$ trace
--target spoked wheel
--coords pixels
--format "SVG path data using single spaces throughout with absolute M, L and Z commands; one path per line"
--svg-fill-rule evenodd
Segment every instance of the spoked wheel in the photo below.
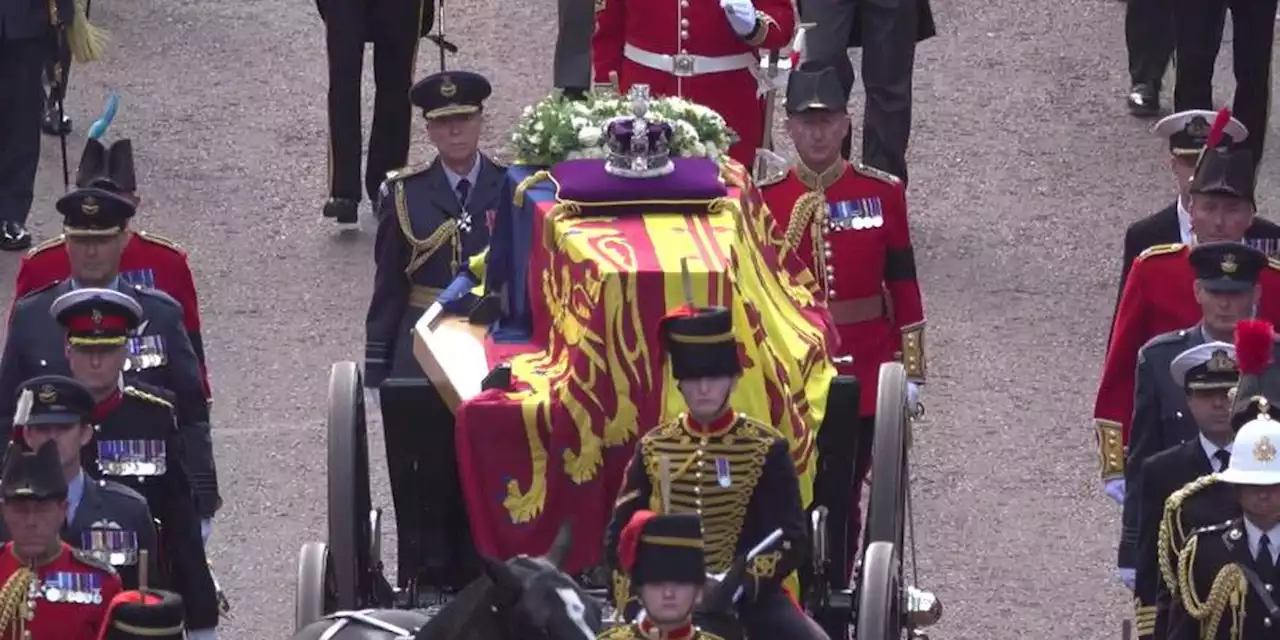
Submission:
M 298 559 L 295 592 L 295 633 L 312 623 L 337 610 L 335 587 L 332 570 L 329 560 L 328 547 L 324 543 L 312 542 L 306 544 L 301 548 Z
M 901 363 L 891 362 L 880 365 L 875 426 L 872 447 L 871 483 L 866 524 L 866 538 L 868 543 L 889 542 L 899 549 L 903 548 L 908 502 L 907 450 L 910 426 L 907 409 L 907 379 L 905 369 Z
M 373 599 L 373 570 L 375 559 L 371 554 L 380 547 L 380 541 L 375 543 L 370 490 L 370 479 L 365 404 L 361 374 L 354 362 L 340 362 L 333 366 L 329 383 L 327 462 L 329 559 L 335 582 L 337 608 L 344 610 L 360 610 L 370 605 Z
M 905 630 L 903 608 L 904 598 L 901 577 L 901 560 L 894 545 L 883 541 L 875 541 L 868 545 L 863 559 L 856 628 L 856 639 L 861 640 L 900 640 Z

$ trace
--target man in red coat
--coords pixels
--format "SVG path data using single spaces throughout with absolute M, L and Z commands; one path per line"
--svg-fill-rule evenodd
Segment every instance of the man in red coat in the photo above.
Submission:
M 783 176 L 761 182 L 764 200 L 783 234 L 782 252 L 796 251 L 818 281 L 807 282 L 819 299 L 824 299 L 840 334 L 840 350 L 832 354 L 840 374 L 855 375 L 862 385 L 860 433 L 870 434 L 874 423 L 879 365 L 901 358 L 910 378 L 912 405 L 925 376 L 923 301 L 917 281 L 903 183 L 891 174 L 842 159 L 840 152 L 843 133 L 848 126 L 845 96 L 837 71 L 826 63 L 813 61 L 802 64 L 789 78 L 786 101 L 788 131 L 795 144 L 799 162 Z M 855 430 L 821 430 L 819 474 L 830 468 L 831 481 L 819 478 L 815 484 L 815 503 L 828 505 L 833 523 L 844 519 L 848 527 L 848 557 L 844 559 L 846 583 L 856 551 L 860 524 L 859 501 L 862 478 L 855 479 L 851 496 L 848 485 L 855 463 L 865 470 L 869 447 L 859 447 L 863 462 L 831 459 L 853 449 Z M 820 496 L 828 490 L 842 495 Z
M 596 85 L 611 84 L 611 73 L 617 73 L 617 89 L 625 95 L 633 84 L 648 84 L 654 96 L 679 96 L 717 111 L 740 139 L 729 150 L 729 155 L 750 168 L 764 135 L 764 105 L 756 78 L 760 49 L 780 50 L 791 41 L 795 27 L 795 15 L 791 0 L 596 0 L 596 29 L 591 42 Z
M 1094 419 L 1099 443 L 1100 467 L 1105 492 L 1118 502 L 1124 502 L 1124 463 L 1134 403 L 1136 365 L 1140 349 L 1155 336 L 1195 325 L 1203 314 L 1194 292 L 1195 272 L 1189 259 L 1190 246 L 1176 243 L 1150 247 L 1136 258 L 1120 299 L 1094 407 Z M 1206 146 L 1191 181 L 1189 213 L 1195 242 L 1242 241 L 1255 216 L 1255 165 L 1248 149 L 1230 150 L 1215 144 Z M 1260 277 L 1261 295 L 1255 315 L 1274 323 L 1280 323 L 1280 262 L 1272 259 Z
M 63 476 L 55 443 L 47 442 L 36 452 L 26 452 L 16 443 L 9 448 L 0 487 L 0 514 L 13 539 L 0 548 L 0 621 L 0 640 L 96 640 L 111 600 L 122 590 L 121 580 L 110 566 L 62 542 L 58 535 L 66 515 L 68 486 Z
M 168 294 L 181 304 L 183 311 L 183 322 L 200 363 L 206 397 L 211 397 L 201 333 L 199 306 L 193 278 L 185 252 L 170 240 L 147 232 L 125 229 L 128 235 L 118 268 L 120 276 L 126 282 L 157 289 Z M 131 141 L 127 139 L 118 140 L 107 147 L 96 139 L 89 139 L 86 144 L 77 172 L 76 187 L 98 187 L 120 195 L 136 204 L 141 201 L 137 194 Z M 70 264 L 65 234 L 33 247 L 21 261 L 15 284 L 14 303 L 30 292 L 70 277 Z

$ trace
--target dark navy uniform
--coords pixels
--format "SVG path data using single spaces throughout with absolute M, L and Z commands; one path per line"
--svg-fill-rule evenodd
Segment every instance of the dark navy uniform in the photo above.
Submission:
M 702 515 L 707 568 L 714 573 L 726 571 L 737 556 L 744 556 L 776 530 L 782 530 L 782 540 L 749 564 L 738 615 L 750 638 L 809 638 L 812 627 L 782 589 L 782 581 L 799 566 L 807 547 L 807 534 L 796 473 L 786 439 L 775 428 L 729 410 L 706 425 L 684 414 L 647 432 L 640 440 L 627 470 L 606 536 L 605 557 L 607 565 L 615 569 L 615 599 L 621 610 L 629 604 L 629 582 L 619 563 L 618 546 L 624 527 L 640 509 Z M 724 308 L 696 310 L 686 308 L 665 318 L 662 327 L 675 379 L 680 380 L 740 375 L 741 370 L 731 313 Z M 661 458 L 669 458 L 671 504 L 661 509 Z
M 112 599 L 98 640 L 187 640 L 184 619 L 184 606 L 181 596 L 171 592 L 150 588 L 144 591 L 132 590 L 123 592 Z
M 131 356 L 126 362 L 124 376 L 128 382 L 142 382 L 168 389 L 176 395 L 179 422 L 186 445 L 188 467 L 202 518 L 211 518 L 220 504 L 211 440 L 208 405 L 201 380 L 200 365 L 183 324 L 183 308 L 168 295 L 153 289 L 124 284 L 117 278 L 109 288 L 130 298 L 141 308 L 144 324 L 126 342 Z M 8 438 L 14 406 L 15 390 L 22 381 L 40 374 L 70 373 L 65 354 L 64 330 L 49 316 L 57 299 L 76 288 L 73 279 L 33 292 L 18 302 L 12 314 L 0 368 L 0 438 Z M 107 191 L 91 188 L 75 190 L 59 200 L 59 209 L 66 217 L 65 230 L 68 235 L 84 234 L 97 235 L 120 232 L 133 211 L 132 203 Z
M 660 515 L 650 511 L 636 511 L 620 533 L 618 556 L 620 567 L 632 577 L 631 585 L 636 588 L 646 584 L 671 584 L 704 586 L 707 582 L 701 516 L 691 513 Z M 649 619 L 603 631 L 596 637 L 600 640 L 646 640 L 656 638 L 675 640 L 722 640 L 720 636 L 706 632 L 694 626 L 694 610 L 692 606 L 684 624 L 674 629 L 658 630 Z
M 365 45 L 373 42 L 376 91 L 364 186 L 369 198 L 375 201 L 378 188 L 388 171 L 406 164 L 410 143 L 411 106 L 407 97 L 413 79 L 419 36 L 429 31 L 434 17 L 434 0 L 315 0 L 324 24 L 329 75 L 328 104 L 329 141 L 328 148 L 329 201 L 324 208 L 324 214 L 346 224 L 358 221 L 358 204 L 361 200 L 362 118 L 361 86 Z
M 1203 638 L 1241 640 L 1275 637 L 1280 626 L 1280 608 L 1276 608 L 1274 589 L 1280 582 L 1275 574 L 1275 559 L 1263 560 L 1257 551 L 1251 549 L 1251 537 L 1245 519 L 1238 518 L 1201 528 L 1191 533 L 1196 545 L 1185 570 L 1179 568 L 1177 578 L 1182 585 L 1179 597 L 1172 602 L 1167 635 L 1168 640 L 1199 640 Z M 1224 581 L 1222 607 L 1215 613 L 1210 601 L 1211 588 L 1223 573 L 1238 576 Z M 1227 598 L 1240 598 L 1241 604 L 1231 604 Z M 1202 635 L 1207 629 L 1210 635 Z
M 430 574 L 428 581 L 463 586 L 475 577 L 479 561 L 470 538 L 467 515 L 458 488 L 451 411 L 432 389 L 413 353 L 411 329 L 428 307 L 439 301 L 447 311 L 466 312 L 475 299 L 468 292 L 480 279 L 477 275 L 489 241 L 491 220 L 500 203 L 505 170 L 480 153 L 469 176 L 453 175 L 438 158 L 429 165 L 391 172 L 381 189 L 380 221 L 375 246 L 376 273 L 366 320 L 365 384 L 379 389 L 391 478 L 403 478 L 392 483 L 399 531 L 419 531 L 423 539 L 405 534 L 399 537 L 401 581 L 420 568 Z M 451 72 L 429 76 L 416 84 L 410 97 L 428 119 L 468 116 L 479 112 L 492 89 L 487 80 L 475 73 Z

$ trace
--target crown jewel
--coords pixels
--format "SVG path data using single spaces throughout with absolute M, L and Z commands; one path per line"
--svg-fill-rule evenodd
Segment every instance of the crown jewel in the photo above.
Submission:
M 610 175 L 627 178 L 653 178 L 667 175 L 674 171 L 675 167 L 670 156 L 673 130 L 669 124 L 650 120 L 645 117 L 649 109 L 650 93 L 648 85 L 639 84 L 632 86 L 627 95 L 632 114 L 611 119 L 604 125 L 604 136 L 608 153 L 605 168 Z

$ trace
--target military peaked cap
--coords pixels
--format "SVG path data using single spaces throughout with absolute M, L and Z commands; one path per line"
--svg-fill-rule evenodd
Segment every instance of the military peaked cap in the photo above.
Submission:
M 114 289 L 85 288 L 73 290 L 58 297 L 50 308 L 51 315 L 66 329 L 69 343 L 78 346 L 109 345 L 124 345 L 131 333 L 141 324 L 144 312 L 140 304 L 130 296 Z
M 1226 293 L 1248 291 L 1258 283 L 1262 270 L 1267 267 L 1268 257 L 1260 251 L 1245 244 L 1233 242 L 1212 242 L 1197 245 L 1191 250 L 1189 258 L 1198 280 L 1204 288 L 1210 291 Z
M 64 217 L 64 232 L 71 237 L 118 235 L 122 232 L 136 212 L 136 205 L 131 201 L 111 191 L 97 187 L 76 188 L 62 197 L 56 202 L 56 208 Z
M 1181 353 L 1172 360 L 1170 369 L 1174 382 L 1188 391 L 1200 389 L 1229 389 L 1235 387 L 1238 383 L 1240 375 L 1235 358 L 1235 348 L 1233 344 L 1221 342 L 1211 342 L 1198 345 Z
M 78 424 L 84 422 L 92 415 L 96 403 L 90 391 L 75 379 L 57 375 L 47 375 L 29 379 L 20 386 L 17 412 L 13 424 L 33 426 L 47 424 Z
M 67 497 L 68 487 L 62 471 L 56 443 L 51 440 L 44 443 L 37 451 L 33 452 L 16 443 L 10 445 L 6 458 L 2 477 L 0 477 L 0 496 L 5 500 L 61 500 Z
M 1196 156 L 1205 148 L 1212 123 L 1217 116 L 1216 112 L 1205 110 L 1188 110 L 1169 115 L 1157 122 L 1152 129 L 1153 133 L 1169 140 L 1171 153 L 1176 156 Z M 1219 146 L 1230 147 L 1243 141 L 1248 137 L 1248 129 L 1238 120 L 1231 118 L 1226 125 Z
M 730 310 L 722 307 L 699 309 L 683 306 L 663 317 L 660 326 L 672 366 L 673 375 L 678 380 L 739 375 L 742 370 L 736 337 L 733 331 L 732 314 Z
M 798 69 L 791 72 L 788 79 L 785 107 L 789 115 L 815 110 L 845 112 L 847 108 L 847 98 L 837 71 L 835 67 L 823 61 L 815 61 L 803 62 Z
M 450 71 L 430 75 L 416 83 L 410 91 L 410 99 L 413 104 L 423 110 L 424 117 L 430 120 L 452 116 L 473 114 L 481 110 L 484 102 L 492 93 L 491 83 L 483 76 L 474 72 L 458 71 Z
M 183 640 L 185 633 L 184 602 L 178 594 L 162 590 L 147 589 L 125 591 L 115 596 L 110 604 L 103 626 L 100 640 Z

